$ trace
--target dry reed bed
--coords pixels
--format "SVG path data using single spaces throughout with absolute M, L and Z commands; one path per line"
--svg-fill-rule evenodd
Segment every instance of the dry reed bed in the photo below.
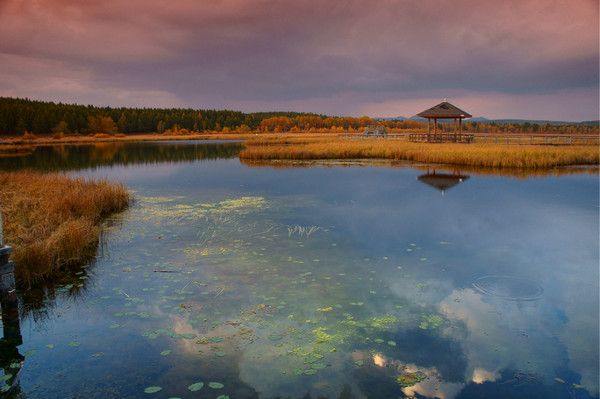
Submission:
M 599 149 L 596 145 L 584 146 L 547 146 L 479 144 L 435 144 L 375 139 L 366 139 L 358 140 L 320 137 L 311 140 L 282 139 L 278 140 L 250 140 L 246 142 L 246 148 L 240 153 L 240 158 L 254 160 L 289 160 L 326 159 L 384 159 L 414 161 L 415 162 L 499 168 L 544 168 L 571 165 L 596 165 L 599 161 Z
M 36 146 L 68 144 L 87 144 L 101 142 L 129 142 L 152 141 L 170 141 L 193 140 L 244 140 L 256 137 L 256 133 L 221 133 L 216 132 L 212 133 L 197 133 L 181 135 L 163 134 L 133 134 L 125 135 L 121 134 L 117 135 L 102 134 L 94 135 L 67 135 L 56 138 L 50 135 L 38 136 L 31 138 L 23 138 L 23 136 L 13 137 L 0 137 L 0 152 L 8 152 L 20 147 L 25 148 L 32 148 Z
M 20 285 L 28 285 L 49 278 L 59 270 L 84 263 L 94 256 L 99 240 L 101 222 L 107 217 L 126 208 L 131 200 L 130 195 L 124 186 L 106 181 L 92 181 L 59 174 L 41 174 L 30 172 L 0 172 L 0 208 L 4 221 L 4 229 L 5 239 L 14 249 L 12 257 L 16 264 L 16 276 Z

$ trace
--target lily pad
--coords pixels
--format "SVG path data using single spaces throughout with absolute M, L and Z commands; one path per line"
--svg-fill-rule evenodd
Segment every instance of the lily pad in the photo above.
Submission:
M 150 387 L 146 387 L 144 390 L 145 393 L 150 394 L 156 393 L 162 390 L 162 387 L 158 386 L 148 386 Z
M 192 384 L 188 386 L 188 390 L 192 392 L 194 392 L 198 391 L 203 388 L 204 384 L 203 382 L 199 382 Z
M 224 385 L 222 383 L 216 382 L 209 382 L 208 385 L 210 388 L 215 389 L 220 389 L 224 388 Z

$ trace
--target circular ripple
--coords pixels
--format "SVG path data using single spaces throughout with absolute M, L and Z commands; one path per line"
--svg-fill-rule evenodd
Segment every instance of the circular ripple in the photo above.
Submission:
M 511 276 L 493 275 L 479 277 L 473 284 L 473 287 L 484 294 L 494 296 L 508 300 L 536 300 L 542 297 L 543 291 L 542 287 L 533 281 L 525 278 Z

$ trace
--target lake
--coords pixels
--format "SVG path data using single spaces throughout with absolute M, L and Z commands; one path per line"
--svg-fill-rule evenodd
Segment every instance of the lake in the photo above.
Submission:
M 0 158 L 0 170 L 30 168 L 123 182 L 135 195 L 131 208 L 107 221 L 96 261 L 39 289 L 20 293 L 20 318 L 3 313 L 4 332 L 20 330 L 22 346 L 1 348 L 2 383 L 15 385 L 8 398 L 387 398 L 597 398 L 599 365 L 598 177 L 596 173 L 556 173 L 525 178 L 419 165 L 380 163 L 244 164 L 237 158 L 241 143 L 150 142 L 42 147 L 25 156 Z

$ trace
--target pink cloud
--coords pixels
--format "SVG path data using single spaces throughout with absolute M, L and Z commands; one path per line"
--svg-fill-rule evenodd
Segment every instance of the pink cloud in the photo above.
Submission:
M 533 100 L 549 105 L 531 109 L 531 114 L 548 115 L 551 108 L 559 119 L 584 115 L 586 120 L 596 117 L 597 97 L 589 93 L 598 86 L 598 1 L 516 0 L 500 2 L 419 0 L 366 2 L 357 0 L 319 2 L 300 0 L 294 2 L 270 0 L 224 0 L 216 2 L 143 0 L 88 2 L 73 0 L 4 0 L 0 5 L 0 55 L 13 58 L 0 67 L 0 95 L 40 95 L 87 102 L 103 101 L 163 104 L 165 100 L 196 107 L 241 107 L 249 109 L 287 109 L 293 107 L 337 114 L 373 112 L 386 115 L 394 102 L 427 101 L 434 98 L 463 93 L 494 101 L 495 108 L 481 114 L 506 113 L 508 117 L 523 111 L 517 105 Z M 32 60 L 39 65 L 34 77 L 42 91 L 29 86 Z M 22 69 L 16 57 L 24 60 Z

